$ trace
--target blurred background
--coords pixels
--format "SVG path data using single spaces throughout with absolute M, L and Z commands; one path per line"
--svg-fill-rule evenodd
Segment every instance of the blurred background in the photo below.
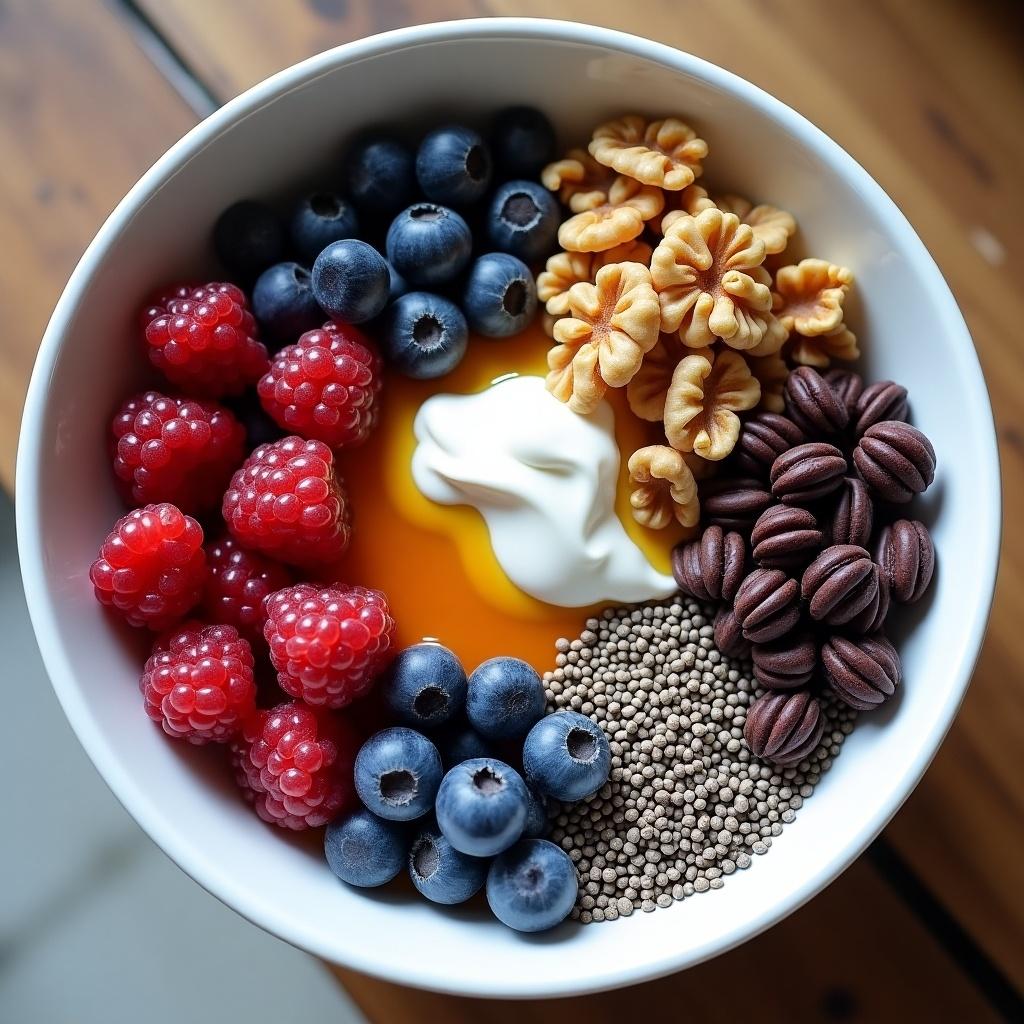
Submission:
M 0 722 L 5 803 L 0 850 L 0 1021 L 18 1024 L 208 1021 L 467 1021 L 560 1020 L 577 1013 L 599 1022 L 645 1013 L 718 1021 L 752 1018 L 793 1021 L 1024 1020 L 1024 803 L 1012 755 L 1024 745 L 1024 675 L 1019 621 L 1024 617 L 1024 548 L 1015 532 L 1024 510 L 1024 298 L 1019 271 L 1024 255 L 1024 3 L 1014 0 L 307 0 L 0 0 L 0 632 L 5 713 Z M 910 218 L 946 274 L 972 329 L 993 396 L 1003 461 L 1007 534 L 990 633 L 963 712 L 923 783 L 872 849 L 824 894 L 764 936 L 706 966 L 637 989 L 565 1003 L 495 1004 L 428 996 L 327 967 L 255 929 L 194 885 L 153 846 L 107 791 L 64 722 L 39 660 L 23 601 L 15 548 L 12 501 L 18 420 L 36 346 L 64 282 L 92 235 L 133 181 L 180 135 L 223 102 L 280 68 L 344 41 L 408 24 L 492 14 L 559 17 L 608 25 L 687 49 L 755 82 L 812 119 L 866 166 Z M 907 338 L 926 356 L 928 338 Z

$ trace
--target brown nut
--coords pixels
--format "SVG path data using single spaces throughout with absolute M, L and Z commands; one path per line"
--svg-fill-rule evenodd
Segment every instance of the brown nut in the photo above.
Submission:
M 649 122 L 638 115 L 628 115 L 597 126 L 588 148 L 594 159 L 600 163 L 646 184 L 673 191 L 681 190 L 692 183 L 702 172 L 702 161 L 708 156 L 708 145 L 693 129 L 677 118 L 666 118 Z
M 864 389 L 863 379 L 859 373 L 846 368 L 834 368 L 827 371 L 823 377 L 847 409 L 849 417 L 853 417 L 857 402 Z
M 784 396 L 788 414 L 810 439 L 837 433 L 847 426 L 849 415 L 846 406 L 817 371 L 809 367 L 800 366 L 790 374 L 785 385 Z
M 821 657 L 827 682 L 838 698 L 855 710 L 870 710 L 883 703 L 893 695 L 901 680 L 901 663 L 897 652 L 890 642 L 880 635 L 851 639 L 834 635 L 822 646 Z
M 699 539 L 676 546 L 672 553 L 672 569 L 674 578 L 682 591 L 700 600 L 732 601 L 744 576 L 746 552 L 743 539 L 737 532 L 725 532 L 719 526 L 713 525 L 706 528 Z
M 909 416 L 907 389 L 891 381 L 881 381 L 872 384 L 865 388 L 859 397 L 853 415 L 855 436 L 859 438 L 874 424 L 886 421 L 906 421 Z
M 800 619 L 799 599 L 800 589 L 796 581 L 779 570 L 771 569 L 754 569 L 741 584 L 734 601 L 734 611 L 746 638 L 755 643 L 767 643 L 778 639 L 794 629 Z
M 831 540 L 832 544 L 850 544 L 867 548 L 872 534 L 873 522 L 873 503 L 866 486 L 858 477 L 846 477 L 842 482 L 832 519 Z
M 705 522 L 721 526 L 725 530 L 734 530 L 744 534 L 748 532 L 755 521 L 773 502 L 772 496 L 761 482 L 750 479 L 719 479 L 708 480 L 701 488 L 701 500 Z
M 818 651 L 812 635 L 807 632 L 793 632 L 771 643 L 753 645 L 751 653 L 755 678 L 766 688 L 774 690 L 793 690 L 805 685 L 810 681 L 818 662 Z
M 934 478 L 936 460 L 933 445 L 923 433 L 910 425 L 899 421 L 886 421 L 872 425 L 866 431 L 853 451 L 853 461 L 860 475 L 875 496 L 890 503 L 904 503 L 928 488 Z
M 890 589 L 880 569 L 878 572 L 879 583 L 877 597 L 856 616 L 843 625 L 844 632 L 851 635 L 871 635 L 883 628 L 890 608 Z
M 882 529 L 876 548 L 876 561 L 891 590 L 892 599 L 902 604 L 913 604 L 921 598 L 929 586 L 934 572 L 935 560 L 934 547 L 928 530 L 921 521 L 899 520 Z
M 803 574 L 800 587 L 802 597 L 809 602 L 808 609 L 812 618 L 833 625 L 841 625 L 850 621 L 876 600 L 879 584 L 879 571 L 866 550 L 860 546 L 836 544 L 827 548 L 812 561 Z
M 752 476 L 767 479 L 775 459 L 784 452 L 795 446 L 803 443 L 807 440 L 800 428 L 788 418 L 771 412 L 758 412 L 751 416 L 742 424 L 732 460 L 739 470 Z
M 839 448 L 824 442 L 809 442 L 789 449 L 778 456 L 772 466 L 770 480 L 773 494 L 785 504 L 796 505 L 809 503 L 834 491 L 841 485 L 848 468 L 845 458 Z
M 744 731 L 744 737 L 752 754 L 781 766 L 793 765 L 809 756 L 817 746 L 823 734 L 825 723 L 819 702 L 805 690 L 792 693 L 769 693 L 757 699 L 748 711 Z
M 802 568 L 817 554 L 823 542 L 823 534 L 814 515 L 806 509 L 779 504 L 767 509 L 758 519 L 751 532 L 750 541 L 753 547 L 753 558 L 764 568 L 793 569 Z
M 713 637 L 715 645 L 722 655 L 732 658 L 744 658 L 749 655 L 751 646 L 749 642 L 744 636 L 732 608 L 724 604 L 718 609 L 713 624 Z

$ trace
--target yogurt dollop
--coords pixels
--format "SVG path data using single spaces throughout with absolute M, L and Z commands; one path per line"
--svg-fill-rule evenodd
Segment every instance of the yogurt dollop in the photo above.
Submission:
M 413 427 L 418 444 L 412 459 L 412 475 L 419 490 L 429 499 L 444 505 L 470 505 L 479 511 L 487 526 L 493 551 L 506 576 L 519 588 L 536 599 L 562 607 L 582 607 L 602 601 L 632 603 L 670 596 L 677 588 L 672 578 L 657 572 L 626 532 L 614 509 L 620 455 L 614 437 L 614 412 L 605 401 L 589 416 L 578 415 L 547 392 L 543 377 L 516 376 L 498 381 L 481 393 L 466 395 L 441 394 L 431 397 L 420 407 Z

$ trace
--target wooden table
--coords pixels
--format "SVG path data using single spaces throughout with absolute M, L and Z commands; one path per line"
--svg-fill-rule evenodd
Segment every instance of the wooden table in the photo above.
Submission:
M 938 260 L 970 323 L 988 378 L 999 428 L 1008 530 L 991 630 L 963 711 L 928 775 L 873 849 L 824 893 L 772 931 L 705 966 L 637 989 L 565 1003 L 499 1004 L 426 995 L 344 971 L 337 974 L 371 1019 L 385 1021 L 557 1021 L 569 1014 L 600 1022 L 649 1014 L 672 1020 L 961 1020 L 1024 1019 L 1024 795 L 1018 786 L 1023 740 L 1024 547 L 1015 529 L 1024 511 L 1024 341 L 1024 131 L 1024 7 L 1012 0 L 623 0 L 257 0 L 0 0 L 0 226 L 5 247 L 0 273 L 0 482 L 11 488 L 19 411 L 38 340 L 58 292 L 85 245 L 115 202 L 160 152 L 219 103 L 289 63 L 346 40 L 405 24 L 478 15 L 521 14 L 587 20 L 647 35 L 697 53 L 758 83 L 818 123 L 865 165 L 907 213 Z

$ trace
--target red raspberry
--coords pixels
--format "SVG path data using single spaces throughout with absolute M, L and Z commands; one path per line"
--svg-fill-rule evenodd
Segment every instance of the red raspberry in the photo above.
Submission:
M 274 358 L 270 369 L 259 382 L 258 391 L 264 409 L 282 428 L 306 437 L 321 440 L 332 448 L 353 447 L 365 442 L 377 421 L 383 368 L 379 356 L 370 348 L 364 335 L 352 326 L 327 323 L 323 328 L 306 332 L 295 343 L 280 350 Z
M 359 742 L 355 732 L 341 719 L 323 710 L 293 702 L 257 712 L 247 720 L 240 735 L 231 745 L 230 752 L 238 784 L 263 821 L 296 830 L 322 826 L 355 801 L 353 766 Z
M 161 724 L 168 735 L 196 744 L 228 741 L 239 732 L 243 724 L 255 711 L 254 659 L 248 642 L 240 637 L 236 629 L 228 625 L 205 626 L 190 621 L 158 641 L 145 665 L 140 684 L 148 717 Z
M 340 709 L 368 692 L 387 661 L 394 639 L 394 624 L 384 593 L 356 586 L 317 587 L 307 584 L 300 584 L 272 595 L 267 601 L 267 617 L 264 634 L 269 645 L 271 661 L 278 672 L 278 683 L 285 692 L 310 704 Z
M 230 624 L 251 640 L 263 640 L 263 626 L 266 620 L 264 600 L 272 592 L 290 586 L 293 580 L 291 571 L 263 555 L 243 548 L 229 535 L 206 545 L 208 573 L 203 605 L 207 616 L 213 622 Z
M 172 502 L 185 512 L 202 512 L 217 508 L 232 474 L 244 458 L 245 430 L 230 410 L 210 401 L 170 398 L 156 391 L 148 391 L 127 400 L 113 419 L 112 430 L 115 441 L 114 470 L 126 498 L 135 505 L 164 501 Z
M 222 511 L 229 530 L 241 544 L 289 563 L 307 566 L 317 566 L 337 560 L 347 548 L 350 535 L 350 517 L 345 493 L 334 472 L 334 456 L 323 442 L 290 436 L 256 448 L 234 476 L 224 497 Z
M 118 520 L 103 544 L 99 557 L 89 569 L 98 601 L 116 609 L 132 626 L 145 626 L 154 630 L 166 629 L 185 616 L 200 599 L 206 576 L 205 553 L 202 548 L 203 534 L 200 524 L 170 503 L 161 503 L 134 510 Z
M 151 363 L 171 381 L 188 394 L 213 398 L 241 393 L 245 388 L 256 383 L 267 370 L 269 363 L 266 349 L 256 338 L 256 326 L 242 291 L 233 284 L 216 282 L 194 288 L 183 298 L 184 287 L 173 289 L 162 310 L 160 305 L 151 305 L 145 312 L 157 312 L 144 329 Z

